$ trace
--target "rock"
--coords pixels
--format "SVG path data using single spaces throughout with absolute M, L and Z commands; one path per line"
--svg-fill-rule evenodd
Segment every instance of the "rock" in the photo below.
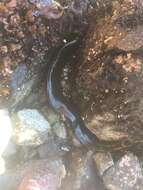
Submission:
M 11 110 L 13 112 L 23 108 L 24 107 L 26 108 L 27 105 L 32 105 L 32 106 L 39 102 L 43 101 L 41 100 L 45 96 L 45 92 L 43 89 L 43 83 L 41 84 L 45 75 L 44 67 L 45 68 L 44 64 L 39 66 L 32 65 L 31 67 L 26 66 L 28 65 L 23 64 L 19 64 L 15 69 L 12 74 L 10 82 L 11 90 L 11 94 L 9 98 L 9 106 Z M 45 101 L 45 100 L 46 99 L 42 100 Z
M 114 164 L 111 154 L 109 152 L 107 153 L 101 152 L 103 153 L 97 153 L 94 155 L 94 159 L 96 164 L 96 166 L 99 172 L 100 176 L 102 176 L 106 171 L 107 170 L 111 167 L 115 165 Z
M 35 5 L 37 9 L 37 11 L 32 13 L 36 16 L 37 15 L 43 16 L 48 19 L 58 19 L 62 17 L 64 10 L 62 6 L 57 1 L 51 0 L 45 0 L 43 1 L 44 0 L 36 2 L 35 1 Z
M 67 137 L 66 129 L 64 124 L 62 123 L 56 123 L 53 127 L 54 132 L 56 135 L 58 137 L 62 139 L 66 139 Z
M 39 111 L 34 109 L 26 109 L 22 110 L 13 115 L 12 118 L 14 126 L 14 141 L 19 145 L 23 145 L 36 146 L 44 143 L 48 138 L 51 132 L 51 128 L 49 123 Z
M 37 160 L 39 161 L 34 161 L 25 171 L 25 173 L 23 179 L 20 184 L 17 190 L 28 190 L 32 189 L 49 190 L 56 190 L 61 186 L 61 182 L 64 177 L 66 173 L 64 165 L 63 166 L 62 161 L 58 160 L 51 161 L 47 160 Z
M 131 51 L 136 50 L 143 47 L 143 27 L 141 26 L 138 27 L 130 32 L 121 40 L 116 44 L 118 48 L 126 51 Z
M 4 157 L 9 157 L 16 154 L 17 150 L 17 148 L 15 144 L 13 144 L 15 143 L 10 140 L 2 155 Z
M 51 125 L 53 125 L 57 123 L 58 121 L 59 123 L 59 115 L 56 114 L 52 109 L 47 106 L 46 106 L 42 108 L 42 112 L 45 116 Z
M 2 175 L 0 175 L 0 189 L 11 190 L 16 190 L 16 188 L 17 188 L 20 181 L 21 175 L 18 173 L 20 172 L 14 171 L 13 172 L 5 173 Z
M 12 110 L 17 108 L 18 105 L 22 103 L 25 98 L 28 97 L 32 90 L 35 84 L 37 83 L 38 79 L 36 76 L 32 76 L 34 77 L 31 77 L 31 79 L 21 85 L 19 88 L 15 89 L 11 95 L 11 97 L 9 101 L 9 104 Z
M 0 156 L 4 151 L 9 142 L 12 135 L 12 126 L 9 114 L 7 110 L 1 109 L 0 112 L 0 120 L 1 124 L 0 125 L 1 125 L 0 130 Z
M 95 190 L 105 190 L 104 186 L 101 180 L 98 175 L 97 171 L 93 166 L 92 158 L 93 154 L 92 150 L 85 153 L 84 153 L 80 150 L 75 150 L 77 151 L 72 151 L 72 153 L 68 155 L 70 157 L 67 157 L 68 163 L 68 174 L 65 179 L 62 185 L 62 189 L 67 190 L 88 190 L 86 189 Z
M 135 8 L 130 1 L 123 1 L 122 2 L 116 1 L 112 2 L 112 9 L 104 15 L 102 15 L 102 9 L 100 12 L 99 17 L 95 18 L 94 22 L 92 22 L 87 33 L 84 45 L 82 51 L 83 51 L 80 62 L 81 64 L 76 79 L 76 84 L 77 94 L 72 91 L 73 101 L 82 111 L 81 115 L 85 118 L 86 126 L 96 135 L 99 140 L 109 142 L 107 143 L 115 142 L 112 147 L 119 146 L 117 147 L 125 148 L 142 141 L 143 136 L 142 123 L 143 123 L 142 116 L 143 90 L 142 86 L 143 66 L 142 36 L 142 14 L 139 13 L 138 18 L 134 17 L 135 12 L 139 9 Z M 126 21 L 122 23 L 121 20 Z M 135 1 L 138 2 L 140 5 L 140 1 Z
M 27 76 L 28 70 L 27 66 L 24 64 L 20 64 L 20 66 L 19 64 L 13 72 L 11 78 L 11 84 L 10 84 L 13 91 L 21 87 L 25 81 Z
M 0 120 L 1 124 L 0 129 L 0 174 L 4 173 L 5 171 L 5 161 L 2 157 L 3 154 L 7 147 L 10 140 L 12 136 L 12 126 L 8 111 L 3 109 L 3 111 L 1 108 L 0 113 Z
M 127 153 L 116 163 L 114 164 L 116 165 L 110 168 L 104 173 L 103 178 L 104 183 L 109 190 L 142 190 L 143 184 L 143 177 L 140 163 L 137 157 L 131 153 Z
M 52 137 L 50 137 L 45 143 L 41 145 L 37 148 L 37 152 L 40 159 L 44 159 L 48 158 L 53 159 L 60 158 L 62 155 L 63 157 L 64 151 L 62 151 L 60 145 L 61 147 L 60 142 L 54 141 L 56 140 Z
M 0 175 L 0 189 L 10 190 L 14 190 L 18 189 L 19 185 L 22 189 L 22 184 L 26 177 L 30 176 L 30 175 L 33 171 L 33 178 L 35 175 L 35 179 L 37 176 L 37 182 L 39 178 L 38 177 L 39 174 L 43 175 L 43 180 L 45 175 L 48 179 L 53 179 L 57 180 L 53 182 L 55 183 L 53 186 L 57 184 L 60 185 L 61 181 L 64 176 L 66 171 L 62 162 L 60 159 L 56 160 L 51 160 L 47 159 L 49 160 L 41 160 L 29 161 L 19 166 L 13 168 L 13 169 L 6 172 L 2 175 Z M 49 177 L 49 178 L 47 177 L 48 175 Z

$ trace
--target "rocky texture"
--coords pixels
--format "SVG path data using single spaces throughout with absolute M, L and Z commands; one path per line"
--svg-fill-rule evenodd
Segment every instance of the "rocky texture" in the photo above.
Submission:
M 65 169 L 64 165 L 60 159 L 55 160 L 46 159 L 42 160 L 35 160 L 29 161 L 19 166 L 15 167 L 11 170 L 7 170 L 3 175 L 0 175 L 0 189 L 11 190 L 15 190 L 19 188 L 24 188 L 29 189 L 29 187 L 25 185 L 28 184 L 33 186 L 34 184 L 36 185 L 35 187 L 39 185 L 40 188 L 42 184 L 43 184 L 42 188 L 46 188 L 46 190 L 47 190 L 47 187 L 56 188 L 60 186 L 62 179 L 65 175 Z M 32 179 L 35 180 L 33 184 Z M 44 179 L 47 179 L 45 183 Z M 55 180 L 54 182 L 52 181 Z M 31 178 L 31 182 L 30 180 Z
M 94 155 L 94 161 L 95 159 L 96 166 L 100 175 L 100 176 L 104 176 L 103 175 L 110 167 L 114 166 L 114 162 L 112 156 L 110 152 L 104 153 L 103 151 L 102 153 L 98 152 Z
M 40 160 L 38 161 L 36 163 L 36 161 L 28 168 L 25 171 L 24 177 L 17 190 L 26 190 L 35 189 L 37 188 L 41 190 L 54 190 L 58 189 L 61 185 L 62 178 L 64 178 L 65 174 L 65 170 L 64 166 L 60 160 L 54 161 L 49 162 L 49 160 Z
M 142 110 L 140 106 L 142 105 L 142 79 L 143 69 L 142 65 L 143 59 L 141 46 L 142 48 L 142 6 L 139 7 L 140 1 L 132 1 L 112 1 L 110 11 L 106 11 L 102 8 L 95 13 L 96 17 L 91 20 L 90 25 L 83 43 L 82 55 L 80 62 L 81 64 L 78 69 L 78 73 L 76 77 L 76 84 L 72 96 L 75 103 L 79 106 L 88 128 L 97 136 L 99 140 L 108 142 L 112 147 L 117 145 L 123 148 L 130 146 L 138 142 L 142 143 L 142 139 L 143 135 L 142 130 Z M 115 141 L 115 144 L 109 143 Z
M 106 186 L 109 190 L 141 190 L 143 186 L 143 178 L 141 166 L 139 161 L 137 157 L 131 153 L 127 153 L 112 167 L 105 172 L 107 173 L 104 173 L 103 180 Z
M 49 123 L 48 122 L 43 116 L 44 115 L 40 114 L 37 110 L 24 109 L 26 110 L 22 110 L 15 114 L 13 116 L 12 121 L 13 119 L 14 129 L 14 139 L 17 144 L 22 145 L 31 145 L 36 146 L 44 143 L 48 138 L 51 132 L 51 128 Z
M 16 187 L 17 189 L 19 182 L 20 184 L 21 177 L 20 173 L 16 171 L 12 172 L 8 172 L 2 175 L 0 175 L 0 189 L 11 190 L 16 190 Z
M 62 139 L 66 139 L 67 137 L 66 129 L 64 124 L 62 122 L 61 124 L 57 123 L 53 126 L 53 129 L 56 136 Z
M 42 107 L 41 110 L 44 115 L 47 119 L 49 121 L 50 125 L 53 125 L 57 123 L 58 121 L 59 123 L 60 116 L 56 114 L 53 110 L 46 105 L 47 106 Z
M 17 2 L 16 0 L 9 1 L 2 1 L 0 4 L 0 39 L 1 45 L 0 49 L 1 63 L 0 70 L 1 68 L 0 79 L 0 100 L 5 106 L 7 98 L 11 95 L 11 87 L 10 82 L 11 76 L 15 69 L 19 65 L 27 65 L 30 70 L 33 66 L 38 67 L 37 66 L 42 64 L 44 59 L 45 55 L 50 52 L 52 48 L 61 45 L 63 41 L 67 40 L 71 36 L 81 36 L 84 32 L 87 27 L 87 16 L 91 10 L 88 11 L 90 3 L 88 0 L 76 2 L 69 0 L 64 1 L 62 0 L 58 2 L 49 0 L 41 1 L 35 1 L 21 0 Z M 96 4 L 93 0 L 93 5 Z
M 95 190 L 105 190 L 104 186 L 101 180 L 97 174 L 97 172 L 94 167 L 92 160 L 92 158 L 93 152 L 91 151 L 84 153 L 80 150 L 75 150 L 77 151 L 74 151 L 70 154 L 67 155 L 70 157 L 66 157 L 67 169 L 67 175 L 63 183 L 62 189 L 67 190 L 88 190 L 86 189 Z
M 0 110 L 0 120 L 1 124 L 0 131 L 1 129 L 0 134 L 0 174 L 4 173 L 5 171 L 5 162 L 3 158 L 2 157 L 2 156 L 8 145 L 11 139 L 12 135 L 12 126 L 8 111 L 6 110 Z

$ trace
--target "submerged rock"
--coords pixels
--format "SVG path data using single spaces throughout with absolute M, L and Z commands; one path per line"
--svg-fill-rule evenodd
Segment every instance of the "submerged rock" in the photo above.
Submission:
M 106 186 L 109 190 L 142 190 L 143 184 L 143 176 L 141 166 L 139 161 L 137 157 L 131 153 L 126 153 L 116 164 L 115 162 L 115 166 L 112 167 L 107 170 L 105 174 L 104 172 L 103 180 Z
M 62 189 L 67 190 L 88 190 L 86 189 L 95 190 L 105 190 L 105 188 L 102 182 L 102 181 L 98 175 L 97 171 L 94 167 L 92 160 L 93 152 L 91 151 L 84 153 L 80 150 L 72 151 L 70 155 L 69 153 L 69 157 L 70 158 L 66 157 L 67 159 L 66 161 L 68 170 L 67 171 L 67 175 L 62 185 Z
M 22 110 L 13 115 L 12 120 L 13 120 L 14 134 L 14 141 L 19 145 L 31 145 L 36 146 L 44 143 L 48 138 L 51 132 L 51 128 L 49 123 L 39 111 L 34 109 L 24 109 L 26 110 Z
M 56 136 L 62 139 L 66 139 L 67 138 L 67 134 L 65 126 L 63 123 L 56 123 L 53 127 L 54 132 Z
M 2 156 L 8 145 L 11 139 L 12 135 L 12 125 L 9 114 L 7 110 L 0 110 L 0 123 L 1 121 L 0 128 L 0 174 L 4 173 L 5 171 L 5 161 L 2 157 Z
M 28 190 L 32 189 L 49 190 L 56 190 L 61 186 L 61 182 L 65 175 L 65 171 L 66 173 L 64 166 L 60 160 L 51 161 L 47 160 L 40 160 L 38 161 L 33 161 L 35 162 L 28 167 L 30 168 L 25 169 L 25 173 L 23 179 L 20 184 L 17 190 Z
M 12 74 L 11 79 L 11 86 L 13 91 L 21 87 L 21 84 L 22 86 L 25 81 L 26 81 L 28 70 L 27 66 L 25 64 L 22 64 L 18 65 Z
M 114 162 L 112 158 L 112 156 L 109 152 L 107 153 L 101 152 L 103 153 L 96 153 L 94 156 L 94 160 L 96 164 L 96 166 L 99 172 L 100 176 L 104 176 L 103 175 L 110 167 L 114 166 Z
M 37 10 L 33 12 L 33 15 L 36 16 L 43 16 L 48 19 L 60 19 L 58 18 L 62 17 L 64 10 L 63 12 L 63 8 L 57 1 L 51 0 L 38 0 L 33 1 L 29 1 L 32 3 L 36 6 Z

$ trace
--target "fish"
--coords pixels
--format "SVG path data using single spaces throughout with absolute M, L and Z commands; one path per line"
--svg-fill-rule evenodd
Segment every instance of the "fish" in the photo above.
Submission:
M 57 84 L 59 81 L 59 68 L 63 67 L 65 63 L 63 64 L 64 61 L 61 60 L 63 56 L 67 51 L 67 50 L 72 52 L 73 48 L 75 51 L 78 45 L 78 40 L 76 39 L 74 40 L 69 42 L 64 45 L 58 52 L 52 64 L 50 65 L 48 73 L 47 82 L 47 90 L 48 102 L 51 107 L 58 113 L 61 115 L 64 115 L 65 119 L 69 122 L 76 137 L 82 145 L 89 145 L 94 144 L 96 140 L 95 136 L 86 126 L 79 113 L 74 110 L 77 110 L 73 108 L 72 103 L 64 97 L 63 96 L 62 94 L 59 95 L 57 94 L 61 92 L 60 85 L 61 84 Z

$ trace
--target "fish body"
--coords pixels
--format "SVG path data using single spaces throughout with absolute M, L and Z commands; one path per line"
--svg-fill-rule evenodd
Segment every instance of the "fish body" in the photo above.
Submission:
M 70 123 L 73 128 L 74 133 L 79 141 L 80 141 L 80 143 L 84 145 L 93 144 L 93 143 L 95 139 L 95 135 L 93 135 L 91 131 L 85 126 L 84 122 L 80 116 L 76 112 L 68 101 L 64 101 L 64 97 L 60 94 L 60 96 L 58 97 L 55 92 L 56 91 L 60 92 L 60 89 L 56 89 L 55 91 L 55 86 L 59 86 L 58 87 L 61 85 L 56 85 L 55 82 L 59 82 L 54 79 L 59 77 L 57 76 L 59 75 L 57 67 L 61 66 L 62 67 L 63 65 L 61 59 L 61 58 L 67 49 L 70 50 L 73 48 L 75 48 L 77 44 L 77 40 L 72 40 L 74 41 L 69 42 L 62 47 L 59 51 L 54 62 L 51 65 L 49 69 L 47 83 L 47 92 L 49 104 L 55 111 L 63 115 Z

